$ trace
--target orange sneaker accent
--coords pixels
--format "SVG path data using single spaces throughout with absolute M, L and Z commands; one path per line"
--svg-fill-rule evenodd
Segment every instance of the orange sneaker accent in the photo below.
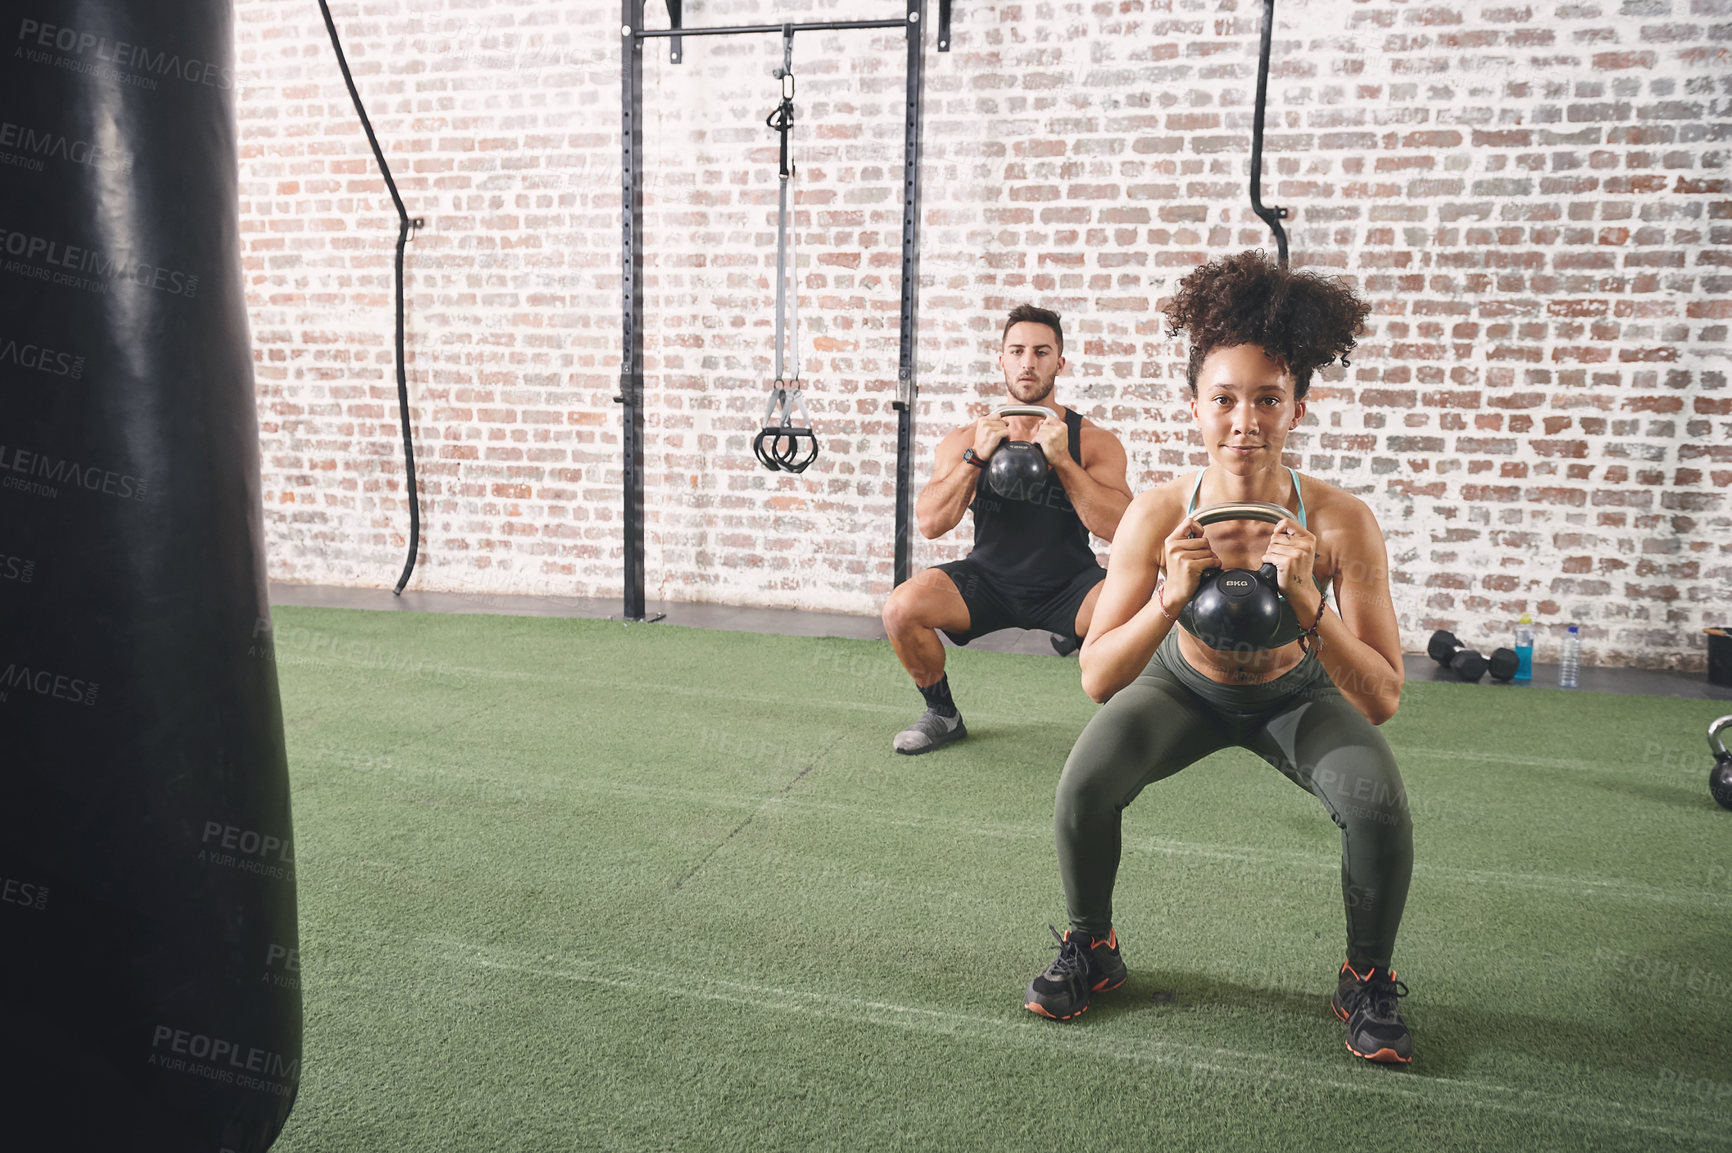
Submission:
M 1091 987 L 1091 992 L 1103 992 L 1118 988 L 1128 977 L 1128 973 L 1126 978 L 1122 978 L 1116 983 L 1112 982 L 1110 978 L 1106 978 Z M 1103 946 L 1113 949 L 1117 949 L 1116 929 L 1111 929 L 1107 938 L 1094 941 L 1092 948 L 1099 948 Z
M 1363 1053 L 1344 1043 L 1349 1052 L 1358 1057 L 1378 1063 L 1393 1064 L 1406 1064 L 1411 1063 L 1411 1057 L 1401 1057 L 1393 1049 L 1383 1048 L 1372 1054 Z
M 1053 1014 L 1037 1003 L 1037 1002 L 1025 1002 L 1024 1008 L 1050 1020 L 1061 1021 L 1069 1020 L 1081 1015 L 1087 1008 L 1086 1004 L 1075 1013 L 1062 1017 Z

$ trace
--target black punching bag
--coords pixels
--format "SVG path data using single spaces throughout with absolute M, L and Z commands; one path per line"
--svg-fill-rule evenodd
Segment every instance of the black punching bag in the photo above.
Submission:
M 266 598 L 252 368 L 239 258 L 233 24 L 230 0 L 36 0 L 8 6 L 0 81 L 0 954 L 1 1132 L 42 1150 L 265 1151 L 287 1120 L 301 1075 L 301 1023 L 294 859 L 286 760 Z

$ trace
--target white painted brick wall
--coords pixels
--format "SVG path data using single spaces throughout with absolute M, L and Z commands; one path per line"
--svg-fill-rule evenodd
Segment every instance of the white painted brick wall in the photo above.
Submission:
M 1340 270 L 1374 299 L 1377 313 L 1350 369 L 1325 374 L 1291 460 L 1366 497 L 1386 527 L 1406 644 L 1444 626 L 1487 648 L 1506 641 L 1515 615 L 1583 623 L 1591 662 L 1702 667 L 1701 626 L 1732 623 L 1732 391 L 1726 387 L 1732 219 L 1725 150 L 1732 131 L 1732 0 L 1456 4 L 1279 0 L 1264 199 L 1291 208 L 1295 265 Z M 616 596 L 621 582 L 619 420 L 619 5 L 565 0 L 333 0 L 350 61 L 411 213 L 428 219 L 408 250 L 409 379 L 423 493 L 424 548 L 414 588 Z M 685 40 L 685 64 L 646 47 L 648 586 L 652 597 L 872 612 L 890 589 L 892 556 L 903 44 L 900 32 L 799 35 L 799 261 L 808 404 L 825 437 L 819 463 L 799 478 L 765 473 L 749 453 L 770 375 L 774 253 L 776 37 Z M 994 394 L 996 333 L 1009 306 L 1032 299 L 1064 313 L 1072 367 L 1059 395 L 1122 435 L 1138 489 L 1205 462 L 1183 404 L 1183 349 L 1167 338 L 1156 307 L 1195 262 L 1269 240 L 1246 201 L 1259 3 L 1015 3 L 957 0 L 952 52 L 928 50 L 920 314 L 920 480 L 937 438 Z M 239 0 L 243 222 L 257 353 L 271 575 L 280 580 L 384 587 L 400 570 L 407 531 L 391 352 L 393 215 L 314 6 Z M 900 15 L 895 0 L 689 2 L 689 25 Z M 969 522 L 950 539 L 915 546 L 920 566 L 966 552 Z

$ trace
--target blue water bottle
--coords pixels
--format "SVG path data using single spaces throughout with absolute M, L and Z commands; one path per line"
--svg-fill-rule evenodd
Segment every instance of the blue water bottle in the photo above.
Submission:
M 1516 629 L 1514 647 L 1519 662 L 1513 680 L 1517 682 L 1526 682 L 1531 681 L 1534 635 L 1532 618 L 1525 612 L 1520 618 Z

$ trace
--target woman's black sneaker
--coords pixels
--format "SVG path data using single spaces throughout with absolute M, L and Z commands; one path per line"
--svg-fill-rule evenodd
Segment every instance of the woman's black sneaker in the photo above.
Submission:
M 1347 1024 L 1346 1048 L 1356 1056 L 1379 1063 L 1404 1064 L 1411 1062 L 1411 1034 L 1400 1013 L 1399 999 L 1408 993 L 1405 984 L 1398 981 L 1392 969 L 1373 967 L 1362 975 L 1344 962 L 1339 977 L 1338 987 L 1332 999 L 1332 1008 L 1336 1016 Z
M 1025 1009 L 1050 1019 L 1067 1020 L 1085 1012 L 1091 993 L 1111 990 L 1123 984 L 1127 977 L 1127 969 L 1120 955 L 1115 931 L 1110 931 L 1107 937 L 1098 939 L 1072 929 L 1061 936 L 1055 928 L 1048 926 L 1058 944 L 1058 955 L 1046 969 L 1032 980 L 1025 994 Z

